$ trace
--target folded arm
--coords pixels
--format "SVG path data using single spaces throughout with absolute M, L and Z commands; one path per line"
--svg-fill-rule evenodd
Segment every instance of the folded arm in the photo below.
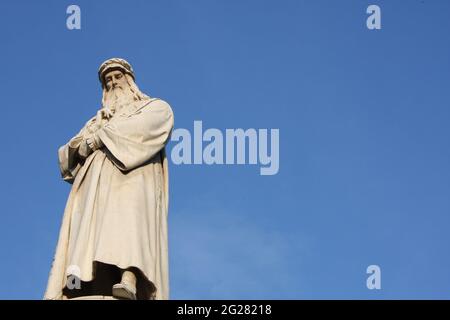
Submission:
M 158 99 L 151 102 L 147 105 L 133 114 L 123 117 L 119 117 L 108 123 L 94 133 L 94 140 L 103 145 L 111 153 L 113 162 L 120 170 L 127 171 L 136 168 L 152 158 L 166 145 L 170 137 L 174 122 L 173 112 L 169 105 L 163 101 Z

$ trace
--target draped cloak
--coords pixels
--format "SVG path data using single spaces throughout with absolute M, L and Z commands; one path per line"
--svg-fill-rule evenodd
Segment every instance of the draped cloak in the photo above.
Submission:
M 95 133 L 104 145 L 84 159 L 80 156 L 78 150 L 90 124 L 95 123 L 95 118 L 90 119 L 78 134 L 58 150 L 59 165 L 63 179 L 72 185 L 64 213 L 55 255 L 50 273 L 44 299 L 64 299 L 63 289 L 67 287 L 67 277 L 75 267 L 82 282 L 92 281 L 95 276 L 95 263 L 99 262 L 116 266 L 122 269 L 133 267 L 139 270 L 145 281 L 153 285 L 156 290 L 152 299 L 169 299 L 168 266 L 168 236 L 167 232 L 168 204 L 168 164 L 165 151 L 165 145 L 169 140 L 173 127 L 174 119 L 171 107 L 161 99 L 153 98 L 134 102 L 118 112 L 100 129 Z

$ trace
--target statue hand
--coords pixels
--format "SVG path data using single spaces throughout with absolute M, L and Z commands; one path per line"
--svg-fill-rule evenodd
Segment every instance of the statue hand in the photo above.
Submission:
M 106 119 L 110 119 L 114 114 L 114 112 L 110 109 L 106 107 L 104 107 L 97 112 L 97 117 L 100 117 L 100 119 L 104 118 Z
M 88 145 L 89 149 L 93 150 L 92 151 L 96 150 L 95 142 L 93 138 L 91 137 L 87 139 L 86 140 L 86 144 Z
M 89 146 L 84 138 L 80 145 L 78 149 L 78 154 L 83 158 L 87 158 L 92 151 L 92 150 Z
M 92 135 L 91 135 L 86 139 L 86 143 L 89 148 L 92 152 L 96 150 L 101 148 L 103 145 L 102 141 L 94 134 Z

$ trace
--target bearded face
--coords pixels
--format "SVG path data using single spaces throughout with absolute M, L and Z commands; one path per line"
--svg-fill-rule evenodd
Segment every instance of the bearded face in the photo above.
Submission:
M 135 100 L 134 97 L 134 93 L 126 76 L 122 71 L 118 70 L 114 70 L 107 73 L 104 78 L 105 84 L 105 88 L 103 100 L 103 106 L 109 108 L 114 112 L 121 109 L 125 105 Z

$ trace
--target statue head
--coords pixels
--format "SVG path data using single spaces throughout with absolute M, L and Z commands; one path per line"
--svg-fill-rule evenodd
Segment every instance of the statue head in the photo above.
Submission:
M 103 106 L 115 111 L 119 109 L 126 104 L 136 101 L 150 98 L 140 91 L 135 82 L 135 77 L 133 69 L 129 63 L 126 60 L 118 58 L 107 59 L 104 63 L 102 63 L 98 71 L 99 79 L 102 85 L 103 92 L 102 103 Z

